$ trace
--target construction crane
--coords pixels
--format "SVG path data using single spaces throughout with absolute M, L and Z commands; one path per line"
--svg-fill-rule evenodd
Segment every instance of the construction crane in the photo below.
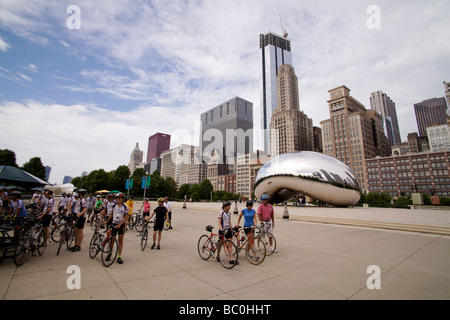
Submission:
M 288 34 L 287 30 L 284 28 L 281 16 L 281 13 L 279 13 L 280 19 L 281 29 L 282 27 L 282 33 L 284 38 L 287 38 Z

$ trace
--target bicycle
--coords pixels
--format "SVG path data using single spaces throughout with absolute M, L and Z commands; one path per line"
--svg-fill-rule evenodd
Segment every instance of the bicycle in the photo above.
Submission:
M 130 231 L 131 230 L 134 228 L 135 224 L 134 218 L 132 213 L 131 215 L 129 215 L 128 219 L 126 224 Z
M 43 254 L 45 250 L 45 238 L 41 219 L 36 219 L 35 217 L 31 217 L 24 220 L 25 225 L 21 229 L 19 233 L 18 239 L 15 246 L 14 253 L 14 263 L 18 266 L 22 266 L 37 249 L 39 255 Z
M 59 233 L 58 246 L 57 253 L 55 254 L 59 255 L 63 243 L 66 243 L 66 248 L 69 249 L 74 241 L 75 240 L 74 233 L 73 218 L 71 217 L 64 216 L 63 219 L 61 226 Z
M 261 235 L 255 237 L 255 228 L 253 228 L 246 236 L 242 227 L 234 229 L 236 232 L 233 237 L 233 240 L 237 246 L 239 253 L 243 249 L 245 249 L 245 255 L 247 259 L 251 264 L 258 265 L 262 263 L 265 259 L 266 255 L 266 246 L 261 238 Z
M 115 261 L 117 257 L 118 253 L 119 243 L 116 237 L 111 235 L 112 233 L 111 226 L 109 226 L 106 231 L 106 236 L 101 243 L 101 259 L 103 266 L 108 267 L 112 265 Z
M 5 225 L 4 226 L 0 226 L 0 235 L 1 233 L 0 240 L 0 264 L 4 261 L 7 256 L 8 252 L 15 249 L 15 247 L 18 237 L 15 237 L 10 234 L 10 232 L 14 231 L 14 226 Z
M 272 255 L 274 253 L 279 252 L 276 250 L 277 246 L 277 242 L 275 237 L 272 233 L 267 230 L 269 228 L 265 228 L 266 224 L 263 222 L 261 222 L 261 226 L 255 228 L 255 237 L 260 237 L 266 245 L 269 245 L 269 249 L 266 254 L 268 256 Z M 270 246 L 270 238 L 272 238 L 272 243 Z
M 134 226 L 136 230 L 137 231 L 141 233 L 143 231 L 144 227 L 143 218 L 141 212 L 141 210 L 138 210 L 138 214 L 137 212 L 136 217 L 134 220 Z
M 148 236 L 149 232 L 148 230 L 151 224 L 154 224 L 154 221 L 152 221 L 147 217 L 144 221 L 144 225 L 143 230 L 141 234 L 141 250 L 144 251 L 148 241 Z
M 208 260 L 212 256 L 219 259 L 223 267 L 230 269 L 234 267 L 238 262 L 238 249 L 236 245 L 232 241 L 227 239 L 225 240 L 223 235 L 214 234 L 212 231 L 214 227 L 210 225 L 206 227 L 206 231 L 210 232 L 210 235 L 205 234 L 201 236 L 198 241 L 198 252 L 202 260 Z

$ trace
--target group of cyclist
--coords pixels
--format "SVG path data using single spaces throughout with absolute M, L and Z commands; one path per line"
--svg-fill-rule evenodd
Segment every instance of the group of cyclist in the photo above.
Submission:
M 82 191 L 72 193 L 63 193 L 56 208 L 58 213 L 72 219 L 75 230 L 75 245 L 69 249 L 73 252 L 80 251 L 84 236 L 84 223 L 94 220 L 98 223 L 111 227 L 111 236 L 117 237 L 119 245 L 117 263 L 123 264 L 122 256 L 124 237 L 128 221 L 133 213 L 133 196 L 130 196 L 126 203 L 124 193 L 115 194 L 111 193 L 104 198 L 98 194 L 95 198 L 92 193 L 87 196 Z M 269 198 L 266 194 L 261 197 L 262 203 L 256 212 L 253 208 L 253 200 L 247 200 L 245 209 L 240 212 L 235 228 L 239 228 L 242 217 L 244 220 L 243 226 L 246 236 L 258 222 L 263 222 L 269 234 L 273 234 L 275 223 L 273 206 L 268 203 Z M 153 231 L 153 243 L 150 249 L 160 250 L 161 246 L 162 231 L 165 223 L 169 223 L 172 230 L 171 216 L 172 212 L 172 206 L 167 197 L 158 199 L 158 205 L 150 215 L 151 207 L 149 199 L 145 199 L 140 209 L 143 214 L 143 219 L 151 219 L 155 216 Z M 54 212 L 55 202 L 52 191 L 46 189 L 44 193 L 38 190 L 32 197 L 31 205 L 37 214 L 35 218 L 42 218 L 46 246 L 49 238 L 50 226 Z M 22 194 L 18 191 L 14 191 L 9 194 L 0 189 L 3 208 L 9 207 L 9 214 L 13 218 L 14 232 L 16 236 L 23 220 L 27 215 L 24 202 L 20 199 Z M 218 216 L 219 234 L 228 239 L 233 236 L 233 226 L 231 220 L 232 215 L 230 211 L 231 205 L 230 201 L 225 201 Z M 269 251 L 278 252 L 272 245 L 272 238 L 269 237 Z M 8 202 L 4 201 L 8 196 Z
M 239 228 L 241 219 L 243 216 L 244 220 L 243 228 L 246 235 L 257 225 L 258 221 L 264 223 L 266 230 L 269 234 L 269 250 L 273 252 L 277 252 L 276 248 L 273 245 L 273 240 L 271 236 L 273 233 L 273 229 L 275 225 L 274 212 L 273 206 L 269 202 L 269 195 L 264 195 L 261 197 L 262 203 L 258 208 L 257 213 L 253 208 L 253 200 L 246 200 L 246 207 L 240 212 L 235 230 Z M 231 204 L 228 200 L 222 203 L 222 211 L 220 211 L 218 217 L 219 235 L 223 235 L 225 239 L 229 239 L 233 237 L 233 228 L 231 220 L 232 213 L 230 212 Z

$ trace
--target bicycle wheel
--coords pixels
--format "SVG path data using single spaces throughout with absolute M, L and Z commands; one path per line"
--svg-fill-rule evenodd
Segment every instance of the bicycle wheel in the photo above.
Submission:
M 230 269 L 234 267 L 238 262 L 238 249 L 236 245 L 230 240 L 225 240 L 222 245 L 221 249 L 219 252 L 219 259 L 224 268 Z
M 66 247 L 68 250 L 73 247 L 72 246 L 75 240 L 74 231 L 74 227 L 70 227 L 68 230 L 68 232 L 66 240 Z
M 134 219 L 134 217 L 132 216 L 130 216 L 127 222 L 128 226 L 128 227 L 131 231 L 133 229 L 135 224 Z
M 45 230 L 42 229 L 40 232 L 37 245 L 38 253 L 40 255 L 42 255 L 44 252 L 46 247 L 45 236 Z
M 54 242 L 59 242 L 59 236 L 64 227 L 64 224 L 58 224 L 56 227 L 52 228 L 51 232 L 50 233 L 50 237 L 53 243 Z
M 144 251 L 147 244 L 148 238 L 148 228 L 146 227 L 143 232 L 141 238 L 141 250 Z
M 62 246 L 65 241 L 66 237 L 67 228 L 63 228 L 60 233 L 60 237 L 58 241 L 58 244 L 57 253 L 55 254 L 59 255 L 60 251 Z
M 170 222 L 165 220 L 164 223 L 164 227 L 162 228 L 166 231 L 169 230 L 170 226 Z
M 208 235 L 203 235 L 199 238 L 198 243 L 198 252 L 202 260 L 207 260 L 211 257 L 213 245 L 211 240 L 209 239 Z
M 97 255 L 99 251 L 99 246 L 101 242 L 101 238 L 102 238 L 100 234 L 97 233 L 92 236 L 89 247 L 89 255 L 91 259 L 95 258 Z
M 30 231 L 28 231 L 22 234 L 21 234 L 19 239 L 17 243 L 16 244 L 14 252 L 14 262 L 17 266 L 21 266 L 22 265 L 26 262 L 30 255 L 31 251 L 31 235 Z
M 118 241 L 116 238 L 112 238 L 107 241 L 106 242 L 102 249 L 101 257 L 102 263 L 105 267 L 108 267 L 112 265 L 116 259 L 116 258 L 118 254 Z
M 265 232 L 263 237 L 262 238 L 265 244 L 266 244 L 267 250 L 266 255 L 269 256 L 276 252 L 277 244 L 275 236 L 271 233 L 269 232 Z M 270 243 L 270 238 L 272 238 L 272 246 Z
M 135 226 L 136 231 L 141 232 L 143 231 L 144 227 L 144 225 L 143 220 L 141 216 L 137 215 L 136 218 L 134 228 Z
M 245 252 L 247 260 L 252 264 L 257 265 L 263 262 L 266 256 L 266 247 L 264 243 L 259 236 L 258 238 L 257 238 L 253 240 L 253 244 L 250 243 L 248 250 L 248 251 Z

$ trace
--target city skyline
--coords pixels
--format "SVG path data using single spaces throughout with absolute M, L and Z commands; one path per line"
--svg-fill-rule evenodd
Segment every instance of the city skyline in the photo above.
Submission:
M 192 146 L 198 142 L 198 115 L 233 96 L 239 96 L 253 103 L 255 125 L 259 116 L 261 63 L 258 36 L 268 32 L 282 34 L 279 16 L 281 14 L 291 42 L 294 68 L 298 71 L 300 104 L 316 126 L 328 116 L 328 89 L 343 85 L 350 87 L 356 99 L 368 108 L 371 91 L 383 90 L 395 101 L 403 142 L 409 132 L 417 132 L 413 111 L 413 103 L 444 95 L 443 81 L 448 81 L 450 45 L 444 39 L 449 23 L 446 13 L 450 8 L 447 1 L 420 3 L 379 1 L 381 21 L 380 28 L 371 29 L 368 25 L 370 3 L 357 1 L 300 3 L 296 1 L 275 2 L 269 1 L 187 3 L 180 1 L 150 5 L 140 0 L 130 5 L 127 1 L 79 1 L 75 4 L 80 10 L 80 30 L 72 23 L 77 11 L 58 1 L 3 1 L 0 5 L 0 117 L 5 130 L 0 139 L 1 148 L 14 150 L 19 166 L 35 155 L 41 157 L 44 165 L 52 167 L 51 183 L 61 182 L 63 176 L 78 176 L 83 172 L 102 168 L 109 171 L 128 163 L 130 149 L 137 143 L 145 147 L 149 135 L 164 131 L 173 136 L 171 148 L 180 143 L 180 136 L 190 135 Z

